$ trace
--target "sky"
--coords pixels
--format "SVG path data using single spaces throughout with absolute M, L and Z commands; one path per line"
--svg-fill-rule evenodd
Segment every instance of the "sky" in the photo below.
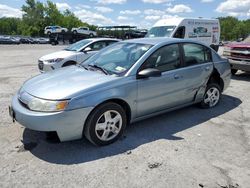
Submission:
M 175 17 L 193 17 L 214 18 L 224 16 L 234 16 L 242 20 L 250 18 L 250 0 L 191 0 L 187 1 L 181 0 L 52 0 L 57 6 L 60 11 L 68 9 L 73 12 L 80 19 L 85 22 L 99 26 L 118 25 L 131 25 L 136 26 L 139 28 L 149 28 L 159 19 Z M 0 17 L 22 17 L 21 7 L 25 2 L 25 0 L 0 0 Z M 41 2 L 46 3 L 46 0 L 38 0 Z

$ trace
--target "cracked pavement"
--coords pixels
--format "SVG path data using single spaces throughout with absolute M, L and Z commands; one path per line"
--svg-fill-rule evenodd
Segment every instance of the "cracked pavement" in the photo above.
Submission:
M 250 186 L 250 83 L 250 74 L 240 72 L 232 78 L 230 86 L 224 93 L 220 104 L 212 109 L 202 109 L 192 106 L 155 117 L 130 125 L 126 129 L 124 137 L 112 145 L 101 147 L 94 146 L 85 139 L 70 142 L 60 143 L 46 138 L 46 134 L 25 129 L 17 123 L 13 124 L 8 114 L 8 108 L 11 98 L 25 80 L 38 74 L 37 59 L 43 55 L 64 48 L 63 46 L 37 45 L 20 45 L 16 46 L 0 45 L 0 147 L 0 187 L 111 187 L 160 187 L 164 188 L 197 187 L 226 187 L 230 188 L 239 187 L 245 188 Z

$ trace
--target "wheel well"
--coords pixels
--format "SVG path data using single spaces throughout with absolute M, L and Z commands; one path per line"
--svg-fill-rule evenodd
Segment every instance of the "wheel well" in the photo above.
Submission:
M 64 67 L 72 65 L 74 65 L 78 64 L 74 61 L 68 61 L 66 62 L 61 66 Z
M 220 75 L 216 69 L 214 69 L 213 72 L 210 77 L 208 81 L 208 83 L 216 83 L 220 86 L 222 91 L 224 90 L 224 82 L 221 78 Z
M 124 109 L 127 117 L 127 122 L 129 123 L 131 119 L 131 109 L 128 103 L 125 101 L 121 99 L 109 99 L 111 100 L 107 100 L 103 102 L 98 105 L 99 106 L 106 103 L 111 102 L 118 104 Z

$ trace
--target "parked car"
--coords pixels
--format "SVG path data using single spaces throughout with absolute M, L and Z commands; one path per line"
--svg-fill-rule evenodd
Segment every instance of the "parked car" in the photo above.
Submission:
M 68 31 L 68 29 L 66 28 L 64 28 L 60 26 L 47 26 L 46 28 L 45 26 L 44 33 L 45 34 L 50 35 L 52 33 L 64 33 Z
M 148 33 L 144 31 L 146 30 L 140 31 L 142 30 L 129 30 L 131 31 L 127 31 L 124 36 L 125 36 L 126 39 L 141 38 L 146 37 L 144 36 Z
M 35 43 L 33 38 L 29 37 L 21 37 L 20 40 L 21 43 L 24 44 L 34 44 Z
M 190 39 L 200 41 L 211 47 L 216 51 L 218 51 L 220 38 L 220 24 L 218 19 L 193 18 L 184 18 L 176 17 L 178 18 L 174 18 L 162 19 L 156 22 L 153 27 L 149 30 L 146 36 L 147 37 L 164 37 L 179 38 Z
M 13 37 L 5 36 L 1 36 L 0 39 L 0 44 L 18 44 L 16 45 L 20 44 L 20 41 L 17 39 Z
M 96 32 L 91 30 L 87 27 L 79 27 L 77 28 L 72 28 L 72 30 L 71 30 L 73 34 L 77 34 L 78 33 L 86 35 L 90 37 L 98 36 L 97 35 L 97 33 Z
M 25 82 L 16 95 L 13 97 L 10 109 L 10 114 L 12 118 L 29 129 L 41 131 L 56 131 L 57 134 L 61 141 L 79 139 L 84 135 L 93 143 L 97 145 L 104 145 L 109 144 L 117 140 L 122 134 L 127 124 L 133 122 L 165 112 L 193 104 L 198 103 L 205 108 L 211 108 L 216 106 L 220 102 L 221 94 L 229 85 L 231 76 L 230 66 L 227 60 L 222 58 L 214 51 L 209 47 L 197 42 L 192 42 L 188 40 L 164 38 L 144 38 L 138 39 L 128 40 L 116 43 L 102 50 L 88 59 L 79 66 L 73 66 L 39 75 Z
M 40 44 L 49 44 L 50 43 L 49 38 L 45 38 L 39 37 L 41 38 L 34 38 L 35 43 Z
M 233 75 L 237 73 L 238 70 L 246 71 L 250 71 L 250 36 L 243 41 L 244 42 L 236 43 L 230 43 L 225 46 L 223 52 L 223 56 L 229 60 L 231 66 L 231 70 Z
M 75 65 L 82 62 L 89 57 L 94 54 L 101 49 L 109 45 L 119 41 L 118 39 L 100 38 L 97 38 L 93 39 L 85 39 L 77 42 L 69 46 L 63 50 L 46 55 L 39 58 L 38 63 L 39 70 L 42 72 L 48 71 L 67 66 L 71 65 Z

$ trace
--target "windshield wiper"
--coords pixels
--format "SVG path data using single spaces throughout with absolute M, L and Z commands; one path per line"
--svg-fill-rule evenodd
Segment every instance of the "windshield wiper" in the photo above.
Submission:
M 85 65 L 78 65 L 79 67 L 83 67 L 84 69 L 89 70 Z
M 99 66 L 94 64 L 95 65 L 89 64 L 88 66 L 101 70 L 104 74 L 109 75 L 109 74 L 106 69 L 103 68 Z

